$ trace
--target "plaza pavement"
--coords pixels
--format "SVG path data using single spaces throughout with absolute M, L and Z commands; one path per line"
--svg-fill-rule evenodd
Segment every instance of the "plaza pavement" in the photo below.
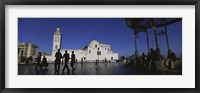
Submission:
M 40 70 L 38 66 L 38 70 L 35 70 L 35 68 L 36 64 L 34 63 L 30 64 L 18 64 L 18 75 L 181 75 L 182 73 L 182 72 L 175 70 L 165 70 L 154 72 L 148 69 L 135 69 L 137 68 L 130 66 L 125 65 L 127 64 L 119 63 L 99 63 L 98 66 L 95 66 L 95 63 L 86 63 L 80 64 L 82 63 L 77 63 L 76 69 L 75 70 L 73 74 L 71 70 L 68 74 L 67 70 L 66 68 L 64 72 L 62 72 L 62 68 L 64 67 L 64 64 L 62 64 L 60 65 L 60 69 L 59 73 L 55 73 L 55 71 L 54 64 L 49 64 L 49 65 L 45 71 L 45 69 L 41 70 Z M 69 63 L 69 66 L 70 70 L 72 69 Z

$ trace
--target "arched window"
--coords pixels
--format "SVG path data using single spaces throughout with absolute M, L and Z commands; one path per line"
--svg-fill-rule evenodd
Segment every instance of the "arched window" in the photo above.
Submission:
M 89 53 L 91 53 L 91 50 L 89 50 Z
M 97 48 L 97 45 L 95 45 L 95 48 Z
M 113 60 L 113 57 L 111 57 L 111 60 Z
M 56 44 L 55 49 L 57 49 L 57 45 Z

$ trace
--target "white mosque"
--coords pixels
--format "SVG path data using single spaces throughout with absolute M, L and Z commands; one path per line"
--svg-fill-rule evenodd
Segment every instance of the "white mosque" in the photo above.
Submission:
M 53 40 L 52 53 L 51 55 L 47 56 L 46 57 L 49 62 L 54 62 L 55 58 L 54 56 L 58 49 L 60 49 L 60 51 L 62 54 L 62 56 L 65 52 L 67 50 L 70 56 L 73 50 L 76 57 L 77 62 L 82 62 L 80 61 L 89 62 L 95 62 L 97 60 L 101 61 L 99 62 L 105 61 L 110 62 L 108 61 L 112 62 L 116 62 L 117 59 L 118 61 L 118 53 L 113 53 L 115 52 L 111 51 L 111 46 L 109 45 L 100 43 L 96 40 L 92 40 L 89 45 L 83 48 L 84 49 L 63 49 L 61 48 L 62 36 L 60 29 L 61 28 L 57 28 L 56 31 L 57 32 L 54 32 Z

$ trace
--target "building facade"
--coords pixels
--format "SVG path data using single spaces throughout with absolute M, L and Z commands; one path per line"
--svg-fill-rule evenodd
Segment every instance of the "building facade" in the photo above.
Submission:
M 37 55 L 37 50 L 38 46 L 34 44 L 28 43 L 18 43 L 18 61 L 21 62 L 22 57 L 23 57 L 27 58 L 32 56 L 32 57 Z
M 113 62 L 117 60 L 118 60 L 118 53 L 114 53 L 111 49 L 111 46 L 107 44 L 100 43 L 96 40 L 92 40 L 89 44 L 82 49 L 63 49 L 61 48 L 62 36 L 60 29 L 61 28 L 57 28 L 56 31 L 57 32 L 54 32 L 53 38 L 52 55 L 50 56 L 46 56 L 48 61 L 51 62 L 53 62 L 55 59 L 55 54 L 58 50 L 58 49 L 62 50 L 60 51 L 62 54 L 62 55 L 64 54 L 66 50 L 67 50 L 70 56 L 71 56 L 72 51 L 74 51 L 74 53 L 76 56 L 77 63 L 78 62 L 84 61 L 87 62 L 96 62 L 96 60 L 99 60 L 100 62 L 104 61 Z

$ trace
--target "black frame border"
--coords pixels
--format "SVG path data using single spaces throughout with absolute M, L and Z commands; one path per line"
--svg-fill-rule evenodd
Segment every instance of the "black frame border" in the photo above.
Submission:
M 200 91 L 200 86 L 199 88 L 200 80 L 199 82 L 200 74 L 200 69 L 199 58 L 198 56 L 200 51 L 199 50 L 200 42 L 199 44 L 200 38 L 200 32 L 199 34 L 200 28 L 200 0 L 0 0 L 0 92 L 3 93 L 25 93 L 30 92 L 28 93 L 33 93 L 37 92 L 38 93 L 67 93 L 65 92 L 72 93 L 82 92 L 85 93 L 94 93 L 92 92 L 101 93 L 101 92 L 108 93 L 112 92 L 121 93 L 133 93 L 131 92 L 140 93 L 190 93 L 199 93 Z M 195 5 L 195 56 L 195 88 L 144 88 L 65 88 L 67 89 L 59 88 L 31 88 L 18 88 L 20 89 L 14 88 L 5 88 L 5 6 L 7 5 Z

